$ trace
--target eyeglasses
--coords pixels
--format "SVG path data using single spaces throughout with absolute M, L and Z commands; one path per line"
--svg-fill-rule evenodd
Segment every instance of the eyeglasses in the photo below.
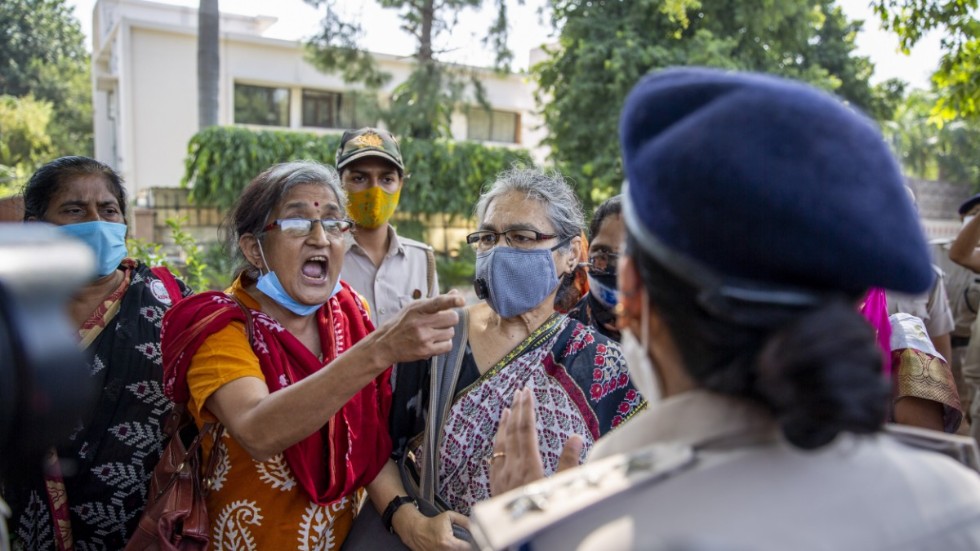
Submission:
M 620 255 L 607 251 L 602 250 L 589 254 L 589 261 L 590 269 L 595 272 L 610 274 L 616 273 L 617 263 Z
M 527 229 L 512 229 L 501 232 L 496 232 L 488 230 L 483 230 L 471 233 L 466 238 L 466 242 L 478 252 L 484 252 L 489 250 L 498 244 L 500 236 L 503 236 L 508 246 L 521 249 L 530 249 L 534 248 L 538 242 L 556 238 L 559 236 L 552 234 L 547 234 Z
M 334 237 L 338 237 L 352 228 L 352 222 L 348 220 L 323 219 L 287 218 L 285 219 L 276 219 L 263 228 L 262 232 L 270 231 L 278 227 L 281 232 L 290 237 L 303 237 L 309 235 L 312 231 L 314 223 L 319 223 L 327 236 Z

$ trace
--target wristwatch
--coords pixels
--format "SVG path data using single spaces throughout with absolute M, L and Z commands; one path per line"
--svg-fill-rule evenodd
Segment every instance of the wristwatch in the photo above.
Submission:
M 385 527 L 390 533 L 394 533 L 392 523 L 395 512 L 402 506 L 409 503 L 413 504 L 417 510 L 418 506 L 415 499 L 407 496 L 397 496 L 389 502 L 382 515 L 382 521 Z

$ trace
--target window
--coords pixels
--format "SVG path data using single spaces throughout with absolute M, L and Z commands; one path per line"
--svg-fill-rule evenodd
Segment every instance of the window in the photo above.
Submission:
M 240 84 L 236 83 L 234 97 L 234 123 L 289 127 L 289 102 L 289 90 L 285 88 L 266 87 Z
M 488 141 L 510 143 L 519 143 L 519 132 L 520 124 L 519 114 L 510 112 L 498 111 L 490 111 L 478 108 L 470 108 L 468 116 L 468 129 L 467 138 L 471 140 Z
M 363 98 L 354 93 L 343 93 L 304 89 L 302 97 L 303 104 L 303 126 L 327 128 L 357 128 L 374 124 L 372 121 L 367 120 L 366 110 L 362 103 Z

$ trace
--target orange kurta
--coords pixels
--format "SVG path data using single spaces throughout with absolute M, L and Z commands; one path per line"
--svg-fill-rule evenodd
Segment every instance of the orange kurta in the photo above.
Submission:
M 354 516 L 357 495 L 347 496 L 329 505 L 321 506 L 312 501 L 297 482 L 281 452 L 266 462 L 257 462 L 225 430 L 217 444 L 218 462 L 207 502 L 212 531 L 211 549 L 216 551 L 253 549 L 270 550 L 276 549 L 325 550 L 339 549 L 350 529 Z M 228 382 L 243 377 L 255 377 L 264 381 L 263 373 L 247 339 L 243 323 L 233 323 L 208 337 L 194 355 L 187 376 L 191 397 L 187 405 L 199 426 L 217 419 L 202 406 L 212 393 Z M 237 283 L 229 291 L 237 296 L 248 308 L 259 309 L 259 305 Z M 205 442 L 202 465 L 208 465 L 212 450 L 211 442 Z

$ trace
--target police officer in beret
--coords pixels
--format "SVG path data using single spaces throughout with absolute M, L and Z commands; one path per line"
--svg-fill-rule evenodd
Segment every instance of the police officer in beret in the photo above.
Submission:
M 949 246 L 947 259 L 954 264 L 948 267 L 951 304 L 956 321 L 952 341 L 954 349 L 954 368 L 958 367 L 962 378 L 962 389 L 960 393 L 970 417 L 970 434 L 980 442 L 980 334 L 980 324 L 976 323 L 980 302 L 980 248 L 980 194 L 976 194 L 962 203 L 958 210 L 963 226 L 956 238 Z
M 587 465 L 505 492 L 540 473 L 528 396 L 518 397 L 496 437 L 493 467 L 495 498 L 475 506 L 470 526 L 483 550 L 525 545 L 530 549 L 684 549 L 751 550 L 980 549 L 980 476 L 960 462 L 976 463 L 976 448 L 970 439 L 931 431 L 883 427 L 889 393 L 873 331 L 857 311 L 856 301 L 872 286 L 913 294 L 927 290 L 934 279 L 928 251 L 896 164 L 873 123 L 830 96 L 805 85 L 768 76 L 691 68 L 664 71 L 643 79 L 629 95 L 621 119 L 621 144 L 629 183 L 623 194 L 627 244 L 618 269 L 624 351 L 636 378 L 643 372 L 652 377 L 642 390 L 653 406 L 596 446 Z M 944 449 L 962 462 L 920 446 Z

